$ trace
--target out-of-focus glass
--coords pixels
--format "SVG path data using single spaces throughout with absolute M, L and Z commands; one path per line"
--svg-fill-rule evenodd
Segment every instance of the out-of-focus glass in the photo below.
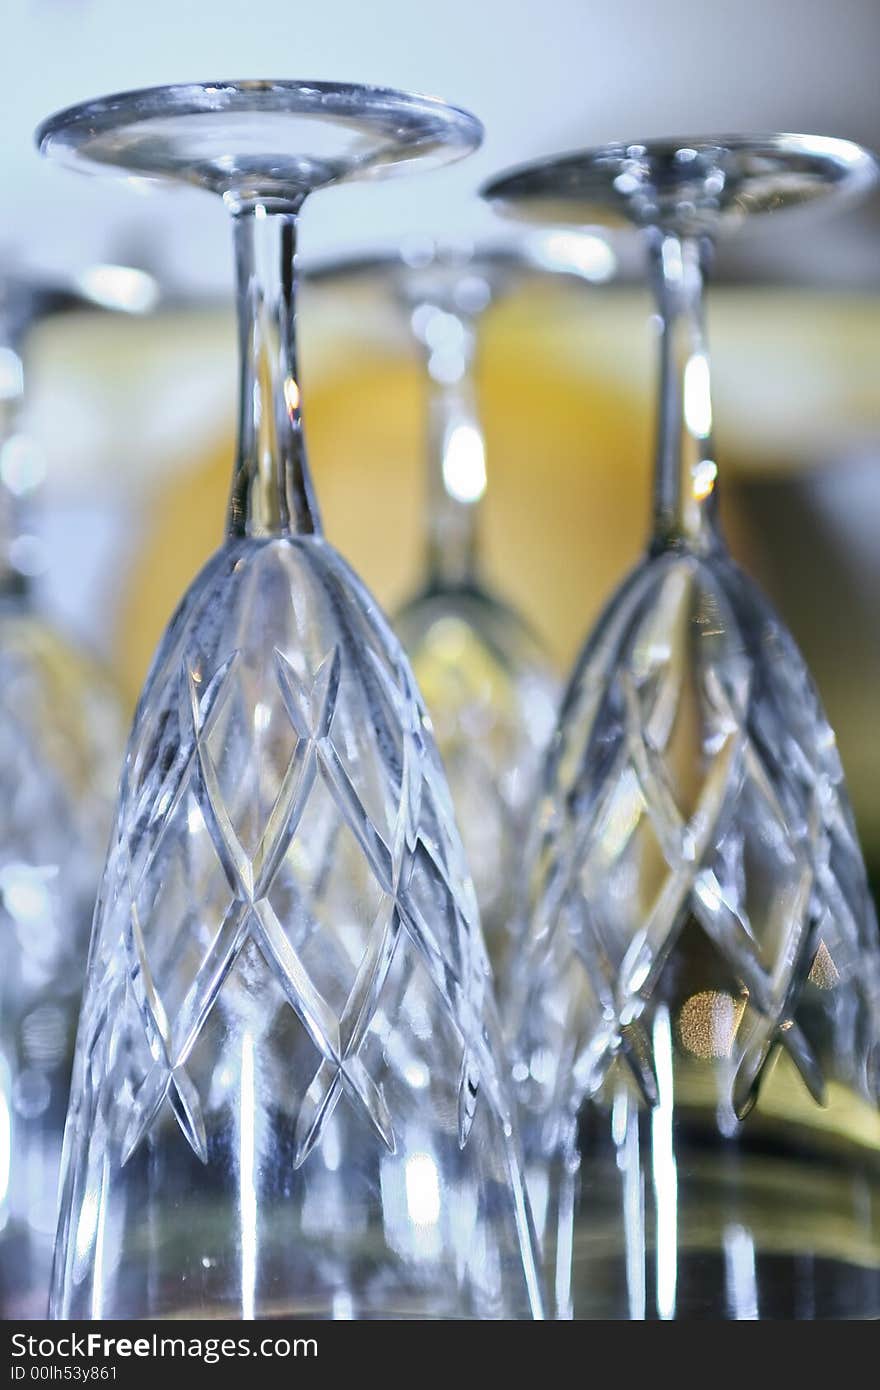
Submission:
M 425 370 L 427 463 L 424 511 L 424 562 L 417 590 L 398 615 L 396 625 L 430 714 L 476 891 L 490 958 L 501 979 L 520 884 L 521 846 L 542 756 L 555 722 L 558 686 L 549 660 L 528 624 L 488 585 L 482 560 L 481 519 L 488 483 L 486 447 L 480 416 L 475 370 L 480 321 L 495 301 L 537 276 L 553 271 L 592 280 L 607 279 L 614 267 L 610 248 L 596 237 L 534 235 L 517 241 L 451 245 L 409 244 L 400 252 L 331 263 L 316 269 L 310 278 L 340 282 L 365 279 L 392 300 L 405 317 Z
M 451 793 L 480 907 L 490 959 L 501 983 L 521 884 L 522 840 L 536 793 L 541 760 L 553 728 L 558 694 L 557 682 L 539 640 L 513 609 L 489 592 L 465 588 L 455 590 L 427 590 L 400 613 L 396 625 L 428 707 Z
M 245 1318 L 532 1317 L 540 1312 L 530 1221 L 499 1051 L 485 946 L 441 767 L 408 663 L 375 602 L 322 534 L 305 458 L 295 337 L 296 219 L 310 189 L 421 157 L 450 158 L 474 148 L 482 134 L 477 120 L 440 102 L 377 89 L 327 84 L 247 82 L 159 89 L 101 101 L 56 116 L 41 132 L 44 151 L 198 183 L 221 194 L 234 219 L 241 351 L 241 426 L 225 542 L 186 593 L 155 657 L 134 721 L 92 948 L 67 1133 L 52 1315 L 62 1318 L 218 1316 Z
M 524 1111 L 530 1180 L 558 1317 L 871 1317 L 880 1314 L 880 956 L 876 922 L 834 740 L 802 658 L 779 618 L 726 552 L 717 523 L 717 472 L 701 294 L 710 238 L 717 224 L 839 191 L 858 192 L 873 183 L 873 159 L 846 141 L 784 136 L 615 146 L 533 166 L 498 181 L 488 193 L 514 210 L 586 220 L 628 220 L 646 229 L 661 331 L 661 383 L 653 533 L 647 555 L 614 596 L 574 668 L 545 772 L 530 844 L 530 924 L 512 989 L 517 1036 L 515 1069 Z
M 39 578 L 47 563 L 34 506 L 44 471 L 38 447 L 25 431 L 21 411 L 25 379 L 25 341 L 33 323 L 85 303 L 74 291 L 9 276 L 0 281 L 0 1317 L 41 1318 L 46 1315 L 57 1208 L 58 1175 L 76 1026 L 92 916 L 108 838 L 123 741 L 121 714 L 109 681 L 94 661 L 54 625 L 39 601 Z

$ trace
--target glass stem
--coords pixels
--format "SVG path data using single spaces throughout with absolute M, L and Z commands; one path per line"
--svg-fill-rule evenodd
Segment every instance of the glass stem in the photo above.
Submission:
M 660 380 L 652 549 L 659 550 L 678 545 L 703 552 L 720 544 L 717 522 L 717 468 L 713 450 L 709 360 L 705 334 L 703 294 L 705 246 L 701 239 L 657 230 L 651 244 L 651 263 L 661 325 Z
M 454 363 L 447 353 L 429 355 L 427 366 L 429 389 L 427 420 L 428 474 L 426 531 L 428 583 L 431 588 L 471 587 L 477 581 L 479 564 L 479 527 L 482 499 L 486 488 L 485 451 L 477 407 L 473 367 L 475 334 L 473 324 L 462 320 L 462 332 Z
M 260 204 L 237 211 L 234 220 L 241 381 L 238 444 L 226 529 L 231 536 L 268 537 L 321 534 L 320 520 L 307 464 L 301 412 L 302 407 L 296 345 L 296 210 L 272 211 Z

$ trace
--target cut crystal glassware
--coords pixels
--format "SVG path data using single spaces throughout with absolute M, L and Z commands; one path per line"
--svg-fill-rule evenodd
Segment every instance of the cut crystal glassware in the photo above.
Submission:
M 529 1176 L 557 1317 L 854 1317 L 880 1314 L 880 948 L 875 917 L 834 740 L 803 660 L 778 616 L 726 552 L 717 521 L 717 472 L 701 294 L 709 240 L 719 225 L 836 192 L 853 194 L 872 185 L 876 172 L 872 157 L 846 141 L 797 136 L 619 144 L 534 165 L 497 180 L 486 194 L 515 213 L 584 223 L 626 221 L 645 229 L 661 325 L 661 382 L 653 531 L 647 555 L 614 596 L 576 664 L 548 758 L 529 849 L 529 924 L 511 989 L 517 1040 L 514 1067 L 523 1108 Z
M 53 315 L 83 307 L 86 301 L 71 288 L 10 275 L 0 278 L 0 1318 L 45 1318 L 48 1301 L 60 1157 L 76 1026 L 91 921 L 108 839 L 123 744 L 122 719 L 109 679 L 94 660 L 59 630 L 43 608 L 39 592 L 41 545 L 33 509 L 44 467 L 22 420 L 28 330 Z
M 594 239 L 586 239 L 579 264 L 569 236 L 565 258 L 550 237 L 535 235 L 517 240 L 455 245 L 411 244 L 400 251 L 332 263 L 309 275 L 318 282 L 365 278 L 398 305 L 408 322 L 425 369 L 427 457 L 424 572 L 416 594 L 404 606 L 395 623 L 425 700 L 448 781 L 476 892 L 491 962 L 500 980 L 516 907 L 522 836 L 533 803 L 542 756 L 555 722 L 559 686 L 547 655 L 525 620 L 487 586 L 481 556 L 481 516 L 487 485 L 486 453 L 474 371 L 480 320 L 493 303 L 535 276 L 552 271 L 594 279 L 608 275 L 608 258 L 588 255 Z
M 485 946 L 442 771 L 411 671 L 377 604 L 323 536 L 306 462 L 295 337 L 296 221 L 307 193 L 343 179 L 467 153 L 482 136 L 476 119 L 438 101 L 370 87 L 285 81 L 225 83 L 156 89 L 97 101 L 53 117 L 38 135 L 44 152 L 193 183 L 221 194 L 234 220 L 241 352 L 240 430 L 225 542 L 185 595 L 156 654 L 134 721 L 92 947 L 67 1131 L 52 1310 L 55 1317 L 527 1318 L 541 1313 L 530 1220 L 500 1056 Z

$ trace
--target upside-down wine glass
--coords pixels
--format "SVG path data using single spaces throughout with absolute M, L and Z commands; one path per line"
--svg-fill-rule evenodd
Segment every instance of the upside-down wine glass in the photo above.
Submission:
M 75 1033 L 91 923 L 107 843 L 123 744 L 122 718 L 108 677 L 78 643 L 63 633 L 45 610 L 39 590 L 43 551 L 35 505 L 44 472 L 38 446 L 28 434 L 22 415 L 30 330 L 55 315 L 92 307 L 92 301 L 69 286 L 10 273 L 0 277 L 0 1318 L 44 1318 L 48 1302 L 60 1157 Z
M 652 536 L 646 557 L 613 597 L 574 669 L 548 759 L 531 842 L 528 936 L 514 989 L 518 1042 L 514 1065 L 524 1109 L 530 1177 L 558 1317 L 860 1317 L 880 1314 L 880 950 L 874 913 L 832 732 L 795 642 L 757 589 L 729 557 L 720 534 L 702 290 L 709 244 L 718 227 L 743 216 L 871 186 L 876 170 L 869 154 L 845 141 L 799 135 L 617 145 L 548 161 L 498 179 L 487 196 L 525 214 L 633 223 L 645 230 L 661 328 L 660 401 Z
M 155 657 L 135 718 L 92 947 L 68 1125 L 53 1298 L 55 1317 L 218 1316 L 244 1318 L 529 1317 L 541 1311 L 523 1180 L 501 1068 L 485 947 L 440 764 L 409 667 L 375 601 L 323 537 L 305 456 L 295 335 L 296 227 L 302 201 L 314 189 L 422 159 L 436 162 L 469 152 L 482 135 L 476 119 L 439 101 L 359 85 L 287 82 L 228 82 L 161 88 L 100 100 L 54 116 L 38 134 L 43 152 L 197 185 L 221 195 L 234 220 L 241 354 L 240 428 L 225 541 L 184 597 Z
M 424 546 L 423 572 L 415 595 L 404 605 L 395 622 L 429 712 L 473 878 L 490 958 L 500 980 L 516 904 L 521 844 L 543 753 L 554 725 L 559 688 L 549 660 L 526 621 L 487 584 L 483 559 L 481 518 L 487 486 L 486 450 L 479 408 L 475 364 L 481 319 L 493 303 L 544 273 L 554 271 L 591 279 L 607 278 L 611 264 L 609 247 L 597 238 L 565 233 L 472 243 L 410 243 L 399 252 L 332 263 L 317 270 L 315 280 L 366 279 L 396 304 L 405 316 L 424 367 L 427 465 L 423 524 Z

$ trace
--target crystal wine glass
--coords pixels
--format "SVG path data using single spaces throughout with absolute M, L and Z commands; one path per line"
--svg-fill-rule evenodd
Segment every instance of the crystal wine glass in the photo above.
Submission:
M 44 152 L 200 186 L 221 195 L 234 223 L 241 355 L 240 425 L 225 542 L 185 594 L 155 657 L 135 718 L 92 946 L 68 1125 L 52 1307 L 54 1317 L 516 1318 L 539 1314 L 540 1304 L 522 1173 L 502 1076 L 485 946 L 442 771 L 409 666 L 374 600 L 322 535 L 304 448 L 295 330 L 296 218 L 307 194 L 341 180 L 467 153 L 482 136 L 475 118 L 433 99 L 345 84 L 247 81 L 153 89 L 92 102 L 51 118 L 38 135 Z
M 63 634 L 43 609 L 38 586 L 41 552 L 34 512 L 43 470 L 38 451 L 22 420 L 28 333 L 51 316 L 85 307 L 89 301 L 69 287 L 9 274 L 0 278 L 0 1318 L 44 1318 L 48 1302 L 59 1166 L 74 1040 L 91 921 L 109 833 L 123 743 L 121 714 L 108 677 L 80 646 Z
M 846 141 L 786 135 L 615 145 L 534 165 L 492 183 L 487 196 L 515 211 L 586 221 L 626 220 L 645 230 L 661 325 L 660 396 L 653 529 L 647 555 L 613 597 L 575 666 L 548 761 L 530 849 L 530 927 L 514 990 L 518 1040 L 514 1065 L 524 1107 L 535 1206 L 559 1317 L 854 1317 L 880 1314 L 880 949 L 874 913 L 833 736 L 803 660 L 780 619 L 729 556 L 720 535 L 702 288 L 710 239 L 722 224 L 834 193 L 856 193 L 872 185 L 876 170 L 870 155 Z
M 569 254 L 554 253 L 553 238 L 537 234 L 506 242 L 500 238 L 480 244 L 410 244 L 400 252 L 334 262 L 309 273 L 316 282 L 366 279 L 402 309 L 423 362 L 427 391 L 426 418 L 427 484 L 425 491 L 423 576 L 416 593 L 403 607 L 395 624 L 426 702 L 449 784 L 478 900 L 481 920 L 493 966 L 500 979 L 515 910 L 522 835 L 533 800 L 542 755 L 554 726 L 559 688 L 548 657 L 525 620 L 487 585 L 481 555 L 481 514 L 487 486 L 486 454 L 473 369 L 481 317 L 494 302 L 548 270 L 595 279 L 607 272 L 607 260 L 585 254 L 578 263 L 570 237 L 563 242 Z M 588 253 L 594 239 L 583 238 Z

